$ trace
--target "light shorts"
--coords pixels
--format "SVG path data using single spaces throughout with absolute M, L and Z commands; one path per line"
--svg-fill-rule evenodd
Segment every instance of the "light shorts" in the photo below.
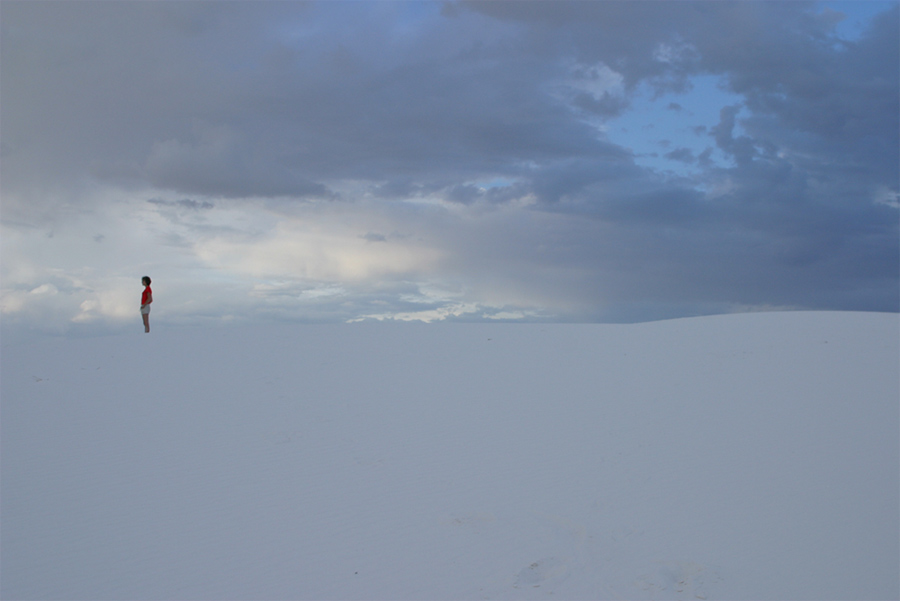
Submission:
M 141 315 L 149 315 L 150 311 L 150 305 L 148 304 L 146 305 L 142 305 L 140 311 Z

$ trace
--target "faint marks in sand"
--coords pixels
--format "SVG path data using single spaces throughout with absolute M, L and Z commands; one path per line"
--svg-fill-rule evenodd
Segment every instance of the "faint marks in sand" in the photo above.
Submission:
M 375 469 L 384 467 L 385 463 L 388 458 L 387 456 L 375 455 L 371 455 L 360 453 L 353 453 L 353 459 L 357 466 L 368 469 Z
M 704 600 L 708 598 L 707 587 L 721 581 L 718 573 L 703 566 L 692 562 L 658 562 L 658 566 L 652 573 L 639 576 L 634 585 L 643 590 L 654 594 L 663 593 L 667 597 L 674 596 L 675 599 L 695 599 Z
M 293 431 L 282 430 L 275 433 L 275 443 L 280 445 L 287 444 L 294 442 L 295 438 L 299 436 L 300 432 L 295 430 Z
M 513 588 L 538 588 L 544 586 L 554 587 L 560 584 L 568 577 L 570 572 L 566 563 L 555 557 L 547 557 L 531 563 L 520 570 L 516 576 L 513 584 Z
M 495 523 L 497 519 L 495 515 L 491 513 L 471 512 L 473 513 L 452 514 L 442 519 L 441 523 L 457 528 L 473 531 L 479 531 Z

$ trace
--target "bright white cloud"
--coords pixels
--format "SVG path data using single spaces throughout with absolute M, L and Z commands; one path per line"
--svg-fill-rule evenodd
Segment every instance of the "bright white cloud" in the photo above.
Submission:
M 422 245 L 400 240 L 374 244 L 361 237 L 357 230 L 343 227 L 329 228 L 327 223 L 285 219 L 277 224 L 274 230 L 251 240 L 234 239 L 228 236 L 217 236 L 198 242 L 196 251 L 199 258 L 215 269 L 245 274 L 256 278 L 275 279 L 287 277 L 313 281 L 355 281 L 425 272 L 439 259 L 439 253 Z
M 397 321 L 418 321 L 429 323 L 436 321 L 442 321 L 452 317 L 459 317 L 477 313 L 481 310 L 478 304 L 470 303 L 464 303 L 445 306 L 430 310 L 406 312 L 394 312 L 364 315 L 350 320 L 352 322 L 356 322 L 368 320 L 386 321 L 390 320 Z

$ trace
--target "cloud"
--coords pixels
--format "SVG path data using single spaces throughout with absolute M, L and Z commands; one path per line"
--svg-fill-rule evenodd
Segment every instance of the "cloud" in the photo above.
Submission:
M 665 154 L 665 158 L 672 160 L 690 164 L 696 162 L 696 158 L 690 149 L 682 147 L 683 148 L 677 148 Z
M 175 207 L 194 211 L 199 210 L 206 210 L 214 208 L 215 206 L 212 202 L 206 201 L 199 201 L 191 199 L 183 199 L 175 201 L 156 198 L 154 198 L 147 201 L 149 203 L 162 206 Z
M 242 140 L 229 126 L 202 128 L 195 144 L 174 139 L 158 142 L 153 145 L 146 163 L 147 179 L 154 187 L 182 192 L 235 198 L 261 196 L 328 197 L 330 193 L 325 186 L 308 180 L 285 166 L 270 166 L 269 157 L 256 155 L 252 150 L 255 145 L 248 140 Z
M 387 238 L 385 235 L 373 232 L 368 232 L 364 235 L 360 236 L 360 237 L 368 242 L 387 242 Z

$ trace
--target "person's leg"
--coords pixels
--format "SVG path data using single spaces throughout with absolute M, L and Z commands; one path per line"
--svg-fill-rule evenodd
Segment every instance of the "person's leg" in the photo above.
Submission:
M 150 332 L 149 319 L 149 314 L 144 313 L 146 314 L 142 314 L 143 321 L 145 328 L 145 333 L 149 333 Z

